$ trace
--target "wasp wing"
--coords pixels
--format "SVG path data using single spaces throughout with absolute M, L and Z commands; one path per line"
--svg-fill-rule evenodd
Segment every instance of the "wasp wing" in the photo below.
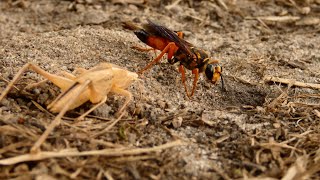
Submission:
M 173 42 L 184 52 L 189 55 L 193 54 L 192 53 L 190 47 L 193 46 L 192 44 L 179 37 L 176 33 L 165 27 L 157 24 L 148 19 L 147 18 L 148 24 L 144 24 L 143 27 L 147 32 L 156 36 L 159 36 L 169 40 Z

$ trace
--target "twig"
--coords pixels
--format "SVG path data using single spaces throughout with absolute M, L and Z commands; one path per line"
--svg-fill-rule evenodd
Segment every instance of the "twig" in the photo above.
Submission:
M 80 163 L 81 165 L 75 172 L 70 175 L 71 180 L 72 179 L 76 179 L 79 174 L 80 174 L 83 169 L 83 168 L 87 161 L 87 159 L 85 160 Z
M 296 21 L 300 19 L 300 17 L 296 16 L 265 16 L 261 17 L 255 17 L 265 21 L 276 22 L 292 22 Z
M 185 145 L 187 144 L 179 140 L 171 142 L 165 144 L 149 148 L 145 148 L 125 149 L 127 150 L 119 149 L 108 149 L 98 150 L 88 151 L 76 152 L 72 150 L 67 151 L 66 149 L 61 151 L 56 152 L 48 151 L 40 151 L 37 153 L 33 154 L 31 153 L 5 159 L 0 160 L 0 165 L 11 165 L 23 162 L 30 161 L 37 161 L 50 158 L 74 157 L 85 156 L 107 156 L 112 157 L 136 155 L 153 152 L 170 148 L 177 146 Z
M 103 173 L 106 179 L 110 180 L 114 180 L 114 178 L 113 178 L 108 170 L 104 171 Z
M 291 84 L 291 82 L 293 86 L 301 87 L 305 88 L 320 89 L 320 84 L 309 83 L 305 83 L 294 80 L 282 78 L 267 76 L 265 78 L 264 76 L 264 81 L 267 82 L 276 82 L 286 84 Z
M 231 180 L 231 178 L 220 168 L 218 166 L 212 165 L 211 167 L 213 168 L 215 172 L 219 174 L 223 179 L 227 180 Z
M 118 3 L 123 4 L 128 4 L 141 5 L 146 1 L 143 0 L 112 0 L 111 2 L 114 4 Z
M 223 0 L 217 0 L 217 3 L 221 6 L 227 11 L 228 11 L 228 7 Z
M 312 132 L 313 132 L 313 130 L 310 130 L 306 131 L 294 137 L 280 143 L 281 144 L 287 144 L 291 142 L 296 140 L 297 139 L 307 135 L 308 134 Z
M 281 148 L 283 148 L 295 150 L 299 152 L 302 152 L 302 150 L 300 150 L 292 146 L 290 146 L 286 144 L 274 142 L 271 142 L 267 143 L 260 143 L 259 146 L 266 149 L 278 148 L 276 147 Z
M 178 5 L 181 1 L 182 0 L 176 0 L 176 1 L 169 5 L 165 6 L 165 8 L 169 10 L 173 8 Z
M 246 80 L 238 77 L 239 76 L 228 75 L 231 77 L 235 80 L 244 84 L 250 85 L 253 86 L 257 86 L 257 83 L 253 83 Z
M 7 146 L 1 148 L 0 150 L 0 154 L 3 154 L 8 151 L 16 150 L 16 149 L 21 147 L 32 146 L 32 143 L 28 142 L 16 142 L 18 143 L 14 143 Z
M 320 112 L 317 110 L 313 110 L 313 112 L 319 119 L 320 117 Z
M 257 21 L 261 23 L 263 27 L 264 27 L 269 31 L 271 31 L 270 27 L 262 20 L 261 19 L 257 17 L 257 19 L 256 17 Z
M 1 80 L 7 83 L 8 84 L 11 82 L 9 81 L 0 75 L 0 80 Z M 18 89 L 15 85 L 12 86 L 18 91 L 20 91 L 19 87 Z
M 243 165 L 251 167 L 253 167 L 260 170 L 260 171 L 265 172 L 267 168 L 261 165 L 253 163 L 254 162 L 245 161 L 241 162 L 243 163 Z
M 118 122 L 119 122 L 124 114 L 124 112 L 122 112 L 122 114 L 116 119 L 112 122 L 111 120 L 112 123 L 107 127 L 103 130 L 98 133 L 95 134 L 91 137 L 95 138 L 101 135 L 106 133 L 107 132 Z
M 315 103 L 311 104 L 312 103 L 306 103 L 294 102 L 290 102 L 287 104 L 287 106 L 291 107 L 289 106 L 294 107 L 292 106 L 301 107 L 308 107 L 319 108 L 320 106 L 320 104 L 319 103 Z

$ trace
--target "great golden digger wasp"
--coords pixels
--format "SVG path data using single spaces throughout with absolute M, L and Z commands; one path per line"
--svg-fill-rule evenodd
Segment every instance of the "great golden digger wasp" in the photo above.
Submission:
M 144 68 L 138 72 L 140 74 L 152 67 L 155 64 L 160 61 L 163 56 L 167 53 L 167 59 L 170 64 L 174 64 L 180 61 L 179 71 L 182 76 L 182 82 L 184 86 L 187 96 L 190 97 L 194 94 L 199 77 L 199 73 L 204 72 L 208 80 L 214 84 L 216 84 L 221 77 L 222 88 L 224 89 L 224 84 L 222 76 L 222 67 L 218 65 L 220 61 L 211 59 L 208 55 L 208 53 L 201 49 L 195 47 L 190 43 L 183 39 L 183 34 L 180 30 L 175 32 L 170 30 L 166 27 L 159 25 L 155 23 L 150 20 L 147 20 L 148 23 L 144 24 L 140 27 L 136 25 L 131 22 L 123 22 L 123 27 L 127 29 L 132 30 L 139 39 L 146 44 L 151 47 L 146 49 L 138 47 L 136 47 L 137 50 L 144 51 L 154 50 L 154 49 L 162 51 L 159 55 Z M 186 84 L 185 68 L 192 70 L 192 74 L 194 74 L 193 88 L 192 89 L 191 94 L 189 94 Z

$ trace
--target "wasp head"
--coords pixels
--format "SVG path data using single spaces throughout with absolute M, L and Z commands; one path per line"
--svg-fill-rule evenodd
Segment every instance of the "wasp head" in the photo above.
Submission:
M 210 63 L 208 63 L 205 69 L 205 74 L 208 79 L 211 83 L 216 84 L 219 80 L 219 78 L 220 80 L 221 78 L 222 88 L 224 88 L 224 84 L 222 74 L 222 67 L 218 65 L 216 61 Z

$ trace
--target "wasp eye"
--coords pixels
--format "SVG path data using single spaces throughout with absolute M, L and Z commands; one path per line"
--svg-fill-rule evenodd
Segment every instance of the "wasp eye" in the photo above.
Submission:
M 205 70 L 205 73 L 208 79 L 211 80 L 212 80 L 214 73 L 214 68 L 212 64 L 208 64 Z

